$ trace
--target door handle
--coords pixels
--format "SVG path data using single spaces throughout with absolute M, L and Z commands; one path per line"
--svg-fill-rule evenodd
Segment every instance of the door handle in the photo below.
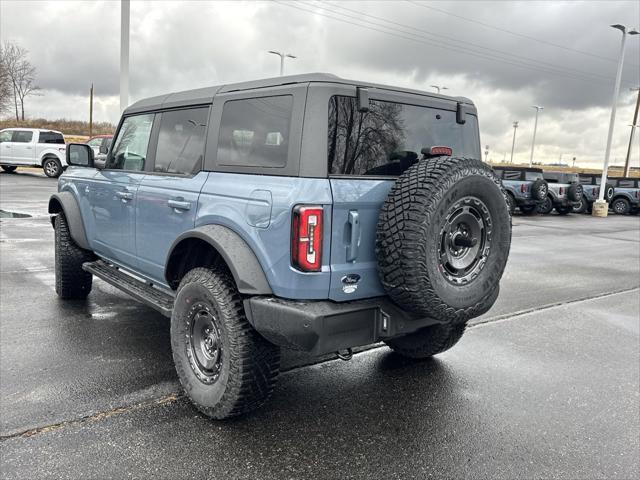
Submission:
M 169 207 L 178 210 L 190 210 L 191 206 L 191 202 L 174 199 L 171 199 L 167 202 Z
M 33 148 L 29 146 L 27 147 L 25 148 L 29 150 L 30 150 Z
M 357 211 L 351 210 L 348 215 L 348 221 L 351 230 L 350 241 L 347 247 L 347 257 L 346 259 L 348 262 L 355 261 L 358 255 L 359 246 L 360 238 L 360 229 L 359 214 Z
M 116 196 L 117 196 L 124 202 L 129 201 L 127 200 L 132 200 L 134 196 L 133 193 L 125 190 L 124 191 L 120 191 L 116 192 Z

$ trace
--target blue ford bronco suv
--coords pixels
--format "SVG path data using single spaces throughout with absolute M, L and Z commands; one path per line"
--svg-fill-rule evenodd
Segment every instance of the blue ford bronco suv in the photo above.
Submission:
M 543 169 L 512 166 L 494 166 L 493 168 L 496 174 L 501 180 L 507 195 L 506 197 L 510 211 L 513 214 L 517 206 L 523 215 L 533 215 L 537 214 L 538 207 L 544 202 L 548 194 L 548 185 L 543 177 Z
M 614 213 L 623 215 L 630 213 L 637 213 L 640 209 L 640 179 L 629 177 L 609 177 L 608 180 L 615 188 L 611 197 L 610 205 Z
M 244 413 L 262 405 L 273 390 L 279 367 L 281 347 L 316 354 L 335 352 L 348 359 L 352 347 L 383 341 L 400 355 L 424 359 L 448 349 L 461 338 L 467 321 L 486 312 L 495 302 L 510 248 L 511 220 L 500 181 L 481 160 L 477 112 L 470 100 L 393 87 L 348 81 L 328 74 L 310 74 L 198 89 L 142 100 L 125 109 L 103 168 L 96 168 L 90 145 L 68 145 L 69 169 L 60 177 L 58 190 L 48 205 L 55 231 L 56 293 L 63 299 L 85 299 L 90 293 L 94 275 L 171 318 L 171 347 L 179 380 L 196 407 L 210 417 L 220 419 Z

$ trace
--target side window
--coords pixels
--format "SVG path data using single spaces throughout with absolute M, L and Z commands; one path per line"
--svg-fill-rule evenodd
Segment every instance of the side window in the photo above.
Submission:
M 154 118 L 154 114 L 145 114 L 126 117 L 122 124 L 115 141 L 113 151 L 108 163 L 105 167 L 107 169 L 118 169 L 130 171 L 140 171 L 144 170 L 150 136 Z
M 494 172 L 497 177 L 501 179 L 503 178 L 503 170 L 498 169 L 494 169 Z
M 12 142 L 17 143 L 29 143 L 32 141 L 33 137 L 33 132 L 29 131 L 14 130 L 13 133 L 12 138 Z
M 94 138 L 88 141 L 87 144 L 88 145 L 92 147 L 100 147 L 102 143 L 103 139 L 99 137 L 98 138 Z
M 634 188 L 634 180 L 618 180 L 618 187 L 623 188 Z
M 13 131 L 11 130 L 6 130 L 1 132 L 0 133 L 0 143 L 7 142 L 11 142 Z
M 579 176 L 579 182 L 583 185 L 591 185 L 592 183 L 592 177 Z
M 235 166 L 253 166 L 273 168 L 281 168 L 286 166 L 291 122 L 293 107 L 293 95 L 288 95 L 227 101 L 224 105 L 222 115 L 217 155 L 220 165 Z
M 519 171 L 510 171 L 506 170 L 508 171 L 504 171 L 504 177 L 502 177 L 506 180 L 520 180 L 521 178 L 521 172 Z
M 63 144 L 65 143 L 63 135 L 59 133 L 53 132 L 40 132 L 39 134 L 38 143 L 43 144 Z
M 170 111 L 162 113 L 154 171 L 175 174 L 189 174 L 196 173 L 202 168 L 209 107 Z

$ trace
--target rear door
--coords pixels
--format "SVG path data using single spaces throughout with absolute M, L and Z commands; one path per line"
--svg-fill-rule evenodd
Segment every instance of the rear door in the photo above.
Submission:
M 138 191 L 135 235 L 140 273 L 159 283 L 164 284 L 164 268 L 169 249 L 174 241 L 184 232 L 194 228 L 200 192 L 208 176 L 207 172 L 202 171 L 205 148 L 205 142 L 210 109 L 206 105 L 162 112 L 159 116 L 159 131 L 152 171 L 143 178 Z
M 464 125 L 456 123 L 456 103 L 435 98 L 403 95 L 370 89 L 370 111 L 365 113 L 358 112 L 355 95 L 334 95 L 329 99 L 328 120 L 328 169 L 333 198 L 331 244 L 331 267 L 330 298 L 339 301 L 371 297 L 385 294 L 378 276 L 375 249 L 375 239 L 379 212 L 397 176 L 419 160 L 423 147 L 444 146 L 452 147 L 453 155 L 480 158 L 477 118 L 469 114 Z

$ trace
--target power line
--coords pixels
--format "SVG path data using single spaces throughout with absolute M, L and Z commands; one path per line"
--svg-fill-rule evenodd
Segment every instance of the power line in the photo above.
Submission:
M 424 40 L 423 36 L 404 31 L 400 33 L 394 31 L 392 32 L 373 27 L 369 25 L 353 22 L 348 20 L 312 10 L 302 7 L 298 4 L 294 5 L 276 0 L 273 2 L 308 13 L 318 15 L 335 20 L 340 22 L 392 36 L 419 43 L 457 52 L 462 54 L 516 66 L 522 68 L 553 74 L 592 83 L 596 83 L 605 84 L 605 83 L 593 77 L 579 76 L 563 70 L 537 66 L 523 61 L 511 61 L 481 52 L 471 52 L 467 49 L 428 40 Z M 364 22 L 375 25 L 375 23 L 361 18 L 360 22 Z M 381 26 L 385 29 L 391 27 Z M 420 36 L 423 40 L 416 38 Z M 334 12 L 334 14 L 341 15 L 338 13 Z
M 477 20 L 466 17 L 441 9 L 415 1 L 409 0 L 405 0 L 405 1 L 419 7 L 435 11 L 466 21 L 505 33 L 537 42 L 565 50 L 603 60 L 615 63 L 617 63 L 617 60 L 611 58 L 585 51 L 576 49 L 528 35 L 513 31 Z M 630 64 L 636 66 L 638 64 Z
M 362 16 L 376 19 L 397 26 L 419 32 L 424 35 L 433 37 L 440 42 L 444 39 L 461 44 L 466 48 L 485 50 L 493 52 L 506 57 L 512 57 L 517 61 L 524 61 L 547 66 L 562 71 L 568 71 L 586 77 L 595 77 L 605 80 L 613 80 L 613 77 L 609 77 L 570 68 L 562 67 L 552 63 L 528 57 L 513 54 L 505 51 L 492 48 L 457 39 L 441 34 L 434 34 L 428 31 L 404 24 L 385 19 L 384 18 L 368 14 L 342 6 L 328 2 L 323 2 L 333 7 L 355 13 Z M 335 14 L 342 15 L 359 20 L 357 17 L 339 12 L 335 12 L 327 8 L 318 6 L 318 7 L 331 12 Z M 387 28 L 384 25 L 376 24 Z

